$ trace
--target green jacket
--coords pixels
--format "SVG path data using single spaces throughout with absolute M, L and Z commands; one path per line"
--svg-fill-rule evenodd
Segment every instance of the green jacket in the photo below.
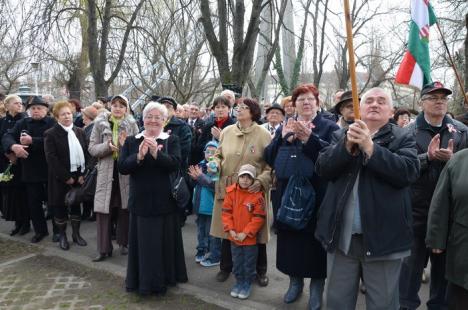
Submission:
M 448 281 L 464 288 L 468 290 L 468 179 L 467 175 L 468 169 L 468 148 L 456 153 L 446 165 L 441 174 L 436 187 L 431 203 L 428 220 L 428 226 L 426 238 L 426 245 L 432 249 L 441 249 L 446 251 L 446 277 Z

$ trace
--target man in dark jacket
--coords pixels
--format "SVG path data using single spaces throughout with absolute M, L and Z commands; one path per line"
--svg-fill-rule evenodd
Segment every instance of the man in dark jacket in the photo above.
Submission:
M 164 128 L 164 131 L 171 135 L 174 135 L 178 137 L 181 155 L 181 163 L 180 168 L 186 177 L 187 180 L 188 178 L 187 172 L 191 149 L 192 133 L 190 126 L 184 121 L 179 119 L 175 116 L 175 112 L 178 104 L 174 98 L 167 96 L 163 96 L 158 100 L 168 109 L 168 120 Z M 187 210 L 181 210 L 180 215 L 181 225 L 185 225 L 186 215 L 191 208 L 191 203 L 187 206 Z
M 415 309 L 419 307 L 420 301 L 418 294 L 421 285 L 422 273 L 429 257 L 431 261 L 430 297 L 427 303 L 428 309 L 447 309 L 446 291 L 447 283 L 445 279 L 445 254 L 435 254 L 426 248 L 425 239 L 427 228 L 428 213 L 433 193 L 442 170 L 446 163 L 456 151 L 467 147 L 467 128 L 461 123 L 446 116 L 448 104 L 448 96 L 453 92 L 446 88 L 439 82 L 434 82 L 423 87 L 420 100 L 422 111 L 417 117 L 415 121 L 406 127 L 409 133 L 415 138 L 417 151 L 421 166 L 420 178 L 411 186 L 414 241 L 410 256 L 405 259 L 402 268 L 400 279 L 400 304 L 403 309 Z
M 48 166 L 45 158 L 44 145 L 44 132 L 55 124 L 55 120 L 47 115 L 48 109 L 48 104 L 40 97 L 36 96 L 31 99 L 26 108 L 29 112 L 30 116 L 18 121 L 13 128 L 6 133 L 2 140 L 3 149 L 8 152 L 12 152 L 21 160 L 22 166 L 21 177 L 26 186 L 26 192 L 28 199 L 28 206 L 35 233 L 31 240 L 32 243 L 36 243 L 42 240 L 48 233 L 47 225 L 43 210 L 43 203 L 46 199 L 46 186 L 48 178 Z
M 324 149 L 317 159 L 316 170 L 321 177 L 329 181 L 327 191 L 320 207 L 315 235 L 327 251 L 327 275 L 328 287 L 326 293 L 327 310 L 354 309 L 359 288 L 359 281 L 362 276 L 367 288 L 366 305 L 367 309 L 398 309 L 398 281 L 403 257 L 408 256 L 412 245 L 410 192 L 409 185 L 417 179 L 419 172 L 419 163 L 416 152 L 414 139 L 404 130 L 388 122 L 393 109 L 391 97 L 382 88 L 372 88 L 362 96 L 360 107 L 362 120 L 357 120 L 346 129 L 335 132 L 332 144 Z

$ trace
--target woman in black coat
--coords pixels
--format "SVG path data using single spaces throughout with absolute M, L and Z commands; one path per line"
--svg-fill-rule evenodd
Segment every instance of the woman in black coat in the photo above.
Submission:
M 69 211 L 65 203 L 65 195 L 72 187 L 84 184 L 84 174 L 86 167 L 86 154 L 87 146 L 84 131 L 73 124 L 73 118 L 72 107 L 70 103 L 65 101 L 55 103 L 53 110 L 53 114 L 58 123 L 45 132 L 44 144 L 45 154 L 48 165 L 48 204 L 53 208 L 56 223 L 60 233 L 59 245 L 61 249 L 66 250 L 70 249 L 66 234 L 66 229 L 69 212 L 72 229 L 72 240 L 80 246 L 87 246 L 86 242 L 80 235 L 80 230 L 81 212 L 79 204 L 71 206 Z
M 289 288 L 284 297 L 284 303 L 292 303 L 299 297 L 303 289 L 304 278 L 311 278 L 310 289 L 309 309 L 320 309 L 324 283 L 326 276 L 326 254 L 320 243 L 314 237 L 316 222 L 316 214 L 326 190 L 326 182 L 322 181 L 316 174 L 311 173 L 308 178 L 316 193 L 315 209 L 311 218 L 305 228 L 298 230 L 293 229 L 285 224 L 278 221 L 276 222 L 277 234 L 277 268 L 291 278 Z M 314 164 L 321 149 L 329 144 L 333 132 L 339 128 L 335 123 L 322 117 L 322 115 L 317 113 L 319 105 L 318 90 L 313 84 L 306 84 L 297 87 L 293 92 L 292 100 L 297 112 L 297 119 L 292 118 L 276 132 L 275 137 L 264 153 L 267 163 L 275 169 L 282 167 L 275 167 L 275 160 L 280 146 L 296 145 L 309 160 L 299 163 L 301 171 L 314 171 Z M 289 180 L 289 178 L 278 178 L 276 191 L 273 203 L 279 206 Z M 283 139 L 289 133 L 293 134 L 290 138 Z
M 0 162 L 0 172 L 4 172 L 11 162 L 10 173 L 14 176 L 10 181 L 1 183 L 1 202 L 3 217 L 8 221 L 15 221 L 15 227 L 10 233 L 11 237 L 17 234 L 24 235 L 30 231 L 30 219 L 25 192 L 25 187 L 21 180 L 21 163 L 16 157 L 13 152 L 6 152 L 0 144 L 0 147 Z M 5 107 L 7 111 L 6 116 L 0 119 L 0 138 L 10 129 L 14 126 L 17 121 L 26 117 L 26 113 L 22 113 L 23 107 L 22 102 L 20 97 L 16 95 L 8 95 L 4 101 Z
M 178 214 L 179 210 L 174 199 L 171 194 L 172 190 L 170 179 L 170 174 L 176 171 L 181 164 L 181 153 L 177 136 L 163 132 L 164 124 L 167 118 L 167 109 L 158 102 L 149 102 L 143 111 L 144 131 L 139 134 L 127 138 L 121 150 L 118 163 L 119 173 L 130 176 L 130 182 L 128 208 L 130 214 L 129 229 L 129 248 L 127 268 L 126 287 L 127 291 L 136 292 L 143 295 L 154 294 L 165 294 L 167 285 L 174 285 L 178 282 L 186 282 L 187 278 L 182 237 Z

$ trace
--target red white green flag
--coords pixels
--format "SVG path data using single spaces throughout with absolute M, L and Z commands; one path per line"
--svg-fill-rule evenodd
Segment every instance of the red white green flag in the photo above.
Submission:
M 429 42 L 429 27 L 437 22 L 433 9 L 428 0 L 411 0 L 411 17 L 410 30 L 408 42 L 408 48 L 396 75 L 395 82 L 401 84 L 411 85 L 420 89 L 425 85 L 432 82 L 430 71 Z

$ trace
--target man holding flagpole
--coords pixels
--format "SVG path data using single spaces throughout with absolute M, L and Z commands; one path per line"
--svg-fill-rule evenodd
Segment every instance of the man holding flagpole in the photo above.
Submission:
M 361 276 L 367 288 L 366 297 L 366 309 L 397 310 L 399 306 L 398 290 L 399 276 L 403 258 L 409 256 L 412 243 L 412 235 L 410 219 L 411 212 L 409 185 L 415 181 L 419 174 L 419 162 L 416 152 L 414 139 L 403 129 L 389 123 L 393 108 L 391 96 L 382 88 L 372 88 L 363 94 L 360 105 L 361 120 L 357 120 L 346 129 L 335 132 L 331 144 L 321 152 L 316 162 L 316 171 L 318 175 L 329 182 L 326 193 L 319 210 L 315 236 L 322 244 L 327 252 L 327 286 L 325 294 L 327 309 L 332 310 L 355 309 Z

